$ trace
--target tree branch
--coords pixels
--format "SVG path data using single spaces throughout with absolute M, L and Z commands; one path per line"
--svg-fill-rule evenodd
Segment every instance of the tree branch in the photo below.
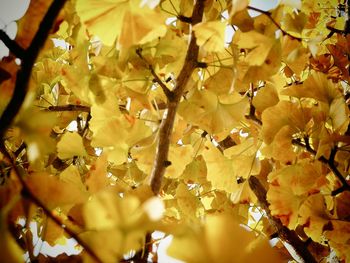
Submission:
M 286 246 L 287 249 L 294 258 L 299 262 L 315 263 L 317 262 L 307 248 L 305 244 L 297 235 L 294 231 L 292 231 L 283 225 L 280 219 L 273 217 L 269 208 L 269 204 L 266 198 L 267 193 L 265 189 L 258 179 L 254 176 L 250 176 L 249 181 L 249 186 L 256 196 L 262 209 L 266 212 L 266 215 L 269 221 L 271 226 L 275 228 L 276 232 L 283 243 L 288 243 L 292 247 L 292 251 L 290 251 L 290 247 Z
M 287 35 L 292 38 L 300 41 L 303 39 L 292 35 L 283 29 L 282 29 L 281 25 L 276 22 L 272 16 L 272 14 L 271 12 L 262 10 L 251 6 L 247 6 L 247 10 L 248 9 L 258 12 L 267 16 L 276 27 L 280 30 L 281 30 L 284 35 Z
M 154 78 L 155 82 L 157 82 L 160 86 L 162 89 L 168 100 L 173 96 L 173 94 L 159 77 L 156 73 L 154 69 L 151 64 L 149 64 L 147 60 L 143 57 L 142 53 L 142 49 L 141 48 L 137 48 L 136 50 L 136 54 L 144 61 L 151 73 Z
M 39 28 L 32 41 L 30 45 L 23 56 L 21 68 L 17 73 L 16 82 L 13 94 L 10 101 L 1 116 L 0 121 L 0 140 L 3 140 L 4 135 L 6 131 L 11 124 L 18 113 L 24 101 L 28 88 L 32 69 L 39 53 L 45 42 L 48 37 L 50 31 L 59 12 L 65 4 L 66 0 L 54 0 L 44 17 L 40 24 Z
M 332 148 L 331 153 L 329 159 L 325 158 L 327 157 L 321 156 L 317 159 L 328 166 L 329 168 L 342 184 L 340 188 L 333 191 L 331 192 L 332 196 L 334 196 L 344 191 L 350 191 L 350 186 L 347 181 L 338 169 L 335 164 L 335 163 L 334 159 L 337 151 L 337 147 L 335 146 L 336 147 Z M 298 139 L 294 139 L 292 140 L 292 144 L 303 147 L 306 150 L 313 155 L 316 156 L 317 153 L 310 145 L 308 137 L 304 138 L 305 144 L 304 144 Z
M 12 53 L 17 57 L 21 59 L 23 59 L 25 55 L 25 51 L 17 42 L 13 40 L 2 30 L 0 30 L 0 39 L 10 51 Z
M 62 222 L 60 218 L 53 214 L 51 210 L 45 206 L 45 205 L 31 190 L 27 183 L 22 176 L 20 170 L 17 165 L 15 160 L 12 156 L 6 149 L 3 143 L 4 142 L 0 142 L 1 151 L 6 157 L 10 162 L 20 183 L 22 187 L 22 191 L 21 194 L 23 198 L 27 198 L 37 206 L 42 208 L 45 214 L 51 219 L 52 219 L 55 224 L 63 229 L 66 233 L 77 241 L 79 245 L 81 245 L 88 255 L 95 261 L 99 263 L 103 263 L 102 261 L 83 239 L 82 239 L 72 230 Z
M 193 18 L 189 17 L 179 14 L 177 17 L 177 19 L 181 21 L 182 22 L 191 24 L 192 23 L 192 19 Z
M 326 28 L 332 32 L 332 33 L 336 33 L 344 35 L 346 34 L 346 31 L 344 30 L 340 30 L 327 25 Z
M 151 174 L 151 179 L 150 183 L 152 191 L 156 194 L 159 193 L 163 177 L 167 166 L 172 165 L 168 160 L 168 155 L 170 142 L 170 138 L 172 131 L 177 109 L 180 100 L 186 85 L 192 74 L 192 73 L 197 66 L 199 48 L 196 43 L 196 39 L 193 31 L 192 30 L 190 41 L 183 66 L 176 80 L 176 84 L 173 92 L 173 96 L 168 99 L 167 111 L 164 113 L 162 121 L 160 125 L 157 145 L 156 154 Z M 197 0 L 193 10 L 192 17 L 191 15 L 192 26 L 202 21 L 202 18 L 204 10 L 204 4 L 205 0 Z

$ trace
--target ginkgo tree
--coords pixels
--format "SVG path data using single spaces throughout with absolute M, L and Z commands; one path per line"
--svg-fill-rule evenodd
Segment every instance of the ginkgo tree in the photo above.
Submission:
M 165 254 L 186 262 L 350 262 L 350 149 L 349 104 L 350 10 L 348 0 L 281 0 L 275 8 L 267 11 L 251 6 L 248 0 L 32 0 L 28 10 L 18 22 L 18 33 L 14 41 L 0 29 L 0 38 L 11 53 L 0 62 L 0 185 L 0 262 L 158 262 L 158 246 L 165 237 L 172 236 L 172 241 Z M 33 242 L 36 235 L 50 245 L 65 244 L 68 238 L 75 238 L 80 254 L 72 256 L 62 254 L 54 257 L 35 252 Z M 37 224 L 37 233 L 33 233 L 32 222 Z M 228 39 L 228 31 L 234 36 Z

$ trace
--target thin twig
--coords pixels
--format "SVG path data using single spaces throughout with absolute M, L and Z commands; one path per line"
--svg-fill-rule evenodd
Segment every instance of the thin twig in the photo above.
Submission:
M 28 89 L 30 76 L 35 62 L 42 47 L 43 47 L 56 18 L 59 12 L 65 4 L 66 0 L 55 0 L 51 5 L 48 10 L 40 24 L 39 28 L 34 37 L 30 45 L 27 50 L 26 50 L 22 60 L 21 69 L 17 72 L 16 82 L 13 94 L 9 103 L 1 116 L 0 121 L 0 140 L 2 140 L 6 131 L 13 121 L 15 117 L 18 113 L 24 101 Z
M 156 73 L 152 65 L 143 57 L 142 53 L 142 49 L 141 48 L 137 48 L 139 49 L 136 49 L 136 53 L 145 63 L 147 67 L 150 71 L 153 77 L 154 77 L 154 81 L 158 83 L 162 89 L 164 93 L 168 99 L 169 100 L 173 95 L 173 94 L 159 77 Z
M 0 30 L 0 39 L 10 51 L 12 53 L 17 57 L 21 59 L 23 59 L 25 55 L 25 51 L 17 42 L 13 40 L 2 30 Z
M 192 31 L 189 45 L 188 47 L 184 64 L 175 82 L 176 84 L 174 90 L 172 91 L 173 95 L 168 100 L 167 110 L 164 115 L 160 125 L 155 158 L 151 174 L 151 179 L 150 183 L 152 191 L 157 195 L 160 190 L 163 177 L 166 169 L 171 163 L 168 159 L 168 155 L 171 135 L 178 105 L 187 83 L 191 77 L 192 73 L 197 66 L 199 48 L 196 43 L 196 39 L 193 31 Z M 202 21 L 203 11 L 204 13 L 204 4 L 205 0 L 197 0 L 195 4 L 191 18 L 192 22 L 192 26 Z
M 280 219 L 273 217 L 269 208 L 269 204 L 266 198 L 267 193 L 264 187 L 256 177 L 250 175 L 249 182 L 249 186 L 256 196 L 262 209 L 266 212 L 266 215 L 269 221 L 271 226 L 275 228 L 277 234 L 281 241 L 288 243 L 293 249 L 290 254 L 293 256 L 294 255 L 303 260 L 303 262 L 311 263 L 315 263 L 317 262 L 307 248 L 305 244 L 297 235 L 294 231 L 292 231 L 283 225 Z
M 83 239 L 82 239 L 72 230 L 65 224 L 61 220 L 61 219 L 52 213 L 52 212 L 32 191 L 22 176 L 14 157 L 7 151 L 4 145 L 0 142 L 1 151 L 6 157 L 10 162 L 20 183 L 22 187 L 21 195 L 25 198 L 28 198 L 32 202 L 39 207 L 41 207 L 46 215 L 51 219 L 52 219 L 55 224 L 63 229 L 66 233 L 77 241 L 79 245 L 81 245 L 86 252 L 91 258 L 97 262 L 102 263 L 102 261 L 96 254 Z
M 333 173 L 340 181 L 343 185 L 338 189 L 331 192 L 332 196 L 334 196 L 344 191 L 350 191 L 350 186 L 347 181 L 338 169 L 335 164 L 335 163 L 334 159 L 337 152 L 337 147 L 333 147 L 331 151 L 331 153 L 329 159 L 323 156 L 321 156 L 317 159 L 321 162 L 327 165 L 328 165 L 329 168 Z M 292 144 L 303 147 L 306 150 L 310 153 L 316 157 L 317 153 L 310 145 L 308 138 L 304 138 L 305 144 L 300 141 L 300 139 L 294 139 L 292 140 Z
M 67 111 L 73 111 L 90 112 L 90 107 L 88 106 L 79 105 L 67 104 L 69 105 L 54 106 L 50 106 L 45 109 L 48 111 L 56 112 Z
M 292 38 L 300 41 L 303 39 L 292 35 L 283 29 L 280 24 L 277 23 L 272 16 L 272 14 L 271 12 L 262 10 L 251 6 L 247 6 L 247 9 L 249 9 L 260 13 L 266 15 L 277 28 L 285 35 L 287 35 Z

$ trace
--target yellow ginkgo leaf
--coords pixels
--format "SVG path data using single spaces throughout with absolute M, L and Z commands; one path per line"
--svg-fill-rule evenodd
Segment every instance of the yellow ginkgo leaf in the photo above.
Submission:
M 23 262 L 23 258 L 24 252 L 16 242 L 14 238 L 11 234 L 8 228 L 8 214 L 10 211 L 12 207 L 18 200 L 18 196 L 14 198 L 6 205 L 7 206 L 1 208 L 0 213 L 0 233 L 1 231 L 0 240 L 1 251 L 0 256 L 0 262 L 22 263 Z
M 271 183 L 267 195 L 267 199 L 270 203 L 271 214 L 280 218 L 285 225 L 292 229 L 296 227 L 298 221 L 299 209 L 301 205 L 310 193 L 318 190 L 319 185 L 318 181 L 322 181 L 321 165 L 317 163 L 309 163 L 307 160 L 294 165 L 287 166 L 282 169 L 269 174 L 268 179 Z
M 158 37 L 164 36 L 165 32 L 166 32 L 165 21 L 161 13 L 147 7 L 149 6 L 153 7 L 159 3 L 143 2 L 141 4 L 139 0 L 105 0 L 101 1 L 91 0 L 86 1 L 82 0 L 78 0 L 76 6 L 77 12 L 89 31 L 93 34 L 98 36 L 106 45 L 113 45 L 118 36 L 118 46 L 126 48 L 132 45 L 145 42 L 150 41 Z
M 50 209 L 58 207 L 67 206 L 78 203 L 82 203 L 87 200 L 88 196 L 85 191 L 81 191 L 78 187 L 70 182 L 60 180 L 55 176 L 45 173 L 32 173 L 27 179 L 27 184 L 32 193 L 35 193 L 38 198 Z
M 159 37 L 163 37 L 166 32 L 165 20 L 162 15 L 153 10 L 147 9 L 146 8 L 141 10 L 138 12 L 133 12 L 127 11 L 124 16 L 122 29 L 120 35 L 118 39 L 118 47 L 128 48 L 130 46 L 137 44 L 143 44 Z
M 245 120 L 244 116 L 249 106 L 249 102 L 247 97 L 243 97 L 236 93 L 225 97 L 221 96 L 219 97 L 213 92 L 209 90 L 202 90 L 200 91 L 196 90 L 192 96 L 187 100 L 182 101 L 179 106 L 179 113 L 184 119 L 193 124 L 197 125 L 204 130 L 215 134 L 226 131 L 229 132 L 235 125 L 239 126 L 241 121 Z
M 188 164 L 192 161 L 193 157 L 193 149 L 191 145 L 183 145 L 181 146 L 171 146 L 169 150 L 169 159 L 171 163 L 171 164 L 167 169 L 165 175 L 166 177 L 171 178 L 176 178 L 180 177 L 185 169 L 187 164 Z
M 104 262 L 116 262 L 124 254 L 131 250 L 137 250 L 141 248 L 145 234 L 151 227 L 154 221 L 158 220 L 161 216 L 163 211 L 162 202 L 157 198 L 153 197 L 147 200 L 143 203 L 134 195 L 127 195 L 123 197 L 118 196 L 114 191 L 110 190 L 101 191 L 91 197 L 89 201 L 84 204 L 83 209 L 83 215 L 87 230 L 82 236 L 88 243 L 92 250 L 96 251 L 98 255 L 100 255 Z
M 335 130 L 342 134 L 346 132 L 349 124 L 349 110 L 347 105 L 343 97 L 340 97 L 333 100 L 330 106 L 329 113 L 330 120 L 332 125 Z
M 284 22 L 283 25 L 286 30 L 297 34 L 300 35 L 304 27 L 307 22 L 307 16 L 306 14 L 302 12 L 298 12 L 296 15 L 296 13 L 290 14 L 289 13 L 285 14 Z
M 324 197 L 320 194 L 316 194 L 308 197 L 302 205 L 299 210 L 299 218 L 298 220 L 300 225 L 305 225 L 304 230 L 307 235 L 313 239 L 311 240 L 321 243 L 323 238 L 323 229 L 324 225 L 328 223 L 330 219 L 326 212 L 326 207 Z
M 209 142 L 207 142 L 204 149 L 202 154 L 207 166 L 207 179 L 211 182 L 214 189 L 223 190 L 231 193 L 239 189 L 238 188 L 237 179 L 235 175 L 236 174 L 234 170 L 232 161 L 224 156 L 222 153 Z
M 180 146 L 176 145 L 170 145 L 168 159 L 170 161 L 170 165 L 167 168 L 165 175 L 165 177 L 172 178 L 176 178 L 180 177 L 185 169 L 187 164 L 189 164 L 192 160 L 193 150 L 192 146 L 188 145 L 184 145 Z M 131 151 L 131 155 L 136 161 L 137 165 L 144 173 L 149 174 L 151 171 L 153 164 L 154 157 L 156 150 L 156 145 L 154 141 L 152 144 L 139 147 L 133 147 Z
M 184 215 L 183 219 L 192 219 L 196 220 L 199 215 L 199 208 L 201 207 L 201 203 L 199 198 L 193 195 L 185 184 L 180 184 L 176 190 L 176 197 L 177 203 L 180 209 L 180 212 Z
M 243 262 L 255 262 L 258 257 L 259 262 L 271 263 L 282 262 L 278 255 L 271 247 L 266 239 L 261 236 L 257 238 L 253 232 L 249 232 L 239 225 L 239 223 L 231 216 L 223 214 L 217 215 L 208 215 L 204 224 L 195 230 L 189 229 L 180 233 L 176 233 L 172 242 L 167 252 L 171 256 L 190 263 L 199 262 L 209 262 L 213 263 L 230 262 L 236 263 Z
M 82 181 L 81 176 L 77 167 L 78 166 L 73 165 L 69 165 L 60 175 L 60 180 L 64 182 L 68 183 L 73 186 L 77 188 L 81 193 L 83 193 L 87 194 L 86 186 L 84 185 Z
M 263 112 L 265 109 L 278 103 L 279 99 L 278 94 L 276 88 L 272 85 L 268 83 L 267 83 L 265 87 L 259 89 L 253 101 L 253 105 L 256 109 L 259 112 Z
M 224 51 L 225 45 L 225 33 L 226 23 L 225 23 L 221 21 L 211 21 L 207 22 L 202 22 L 194 26 L 193 29 L 195 33 L 197 45 L 204 48 L 206 51 L 211 52 L 219 52 Z
M 343 96 L 342 95 L 338 88 L 336 84 L 334 84 L 331 80 L 327 78 L 327 75 L 319 72 L 312 72 L 309 76 L 303 83 L 302 85 L 292 85 L 284 89 L 281 94 L 295 97 L 300 98 L 311 98 L 327 103 L 331 103 L 335 98 Z
M 129 1 L 121 0 L 78 0 L 76 4 L 76 10 L 82 21 L 86 25 L 88 29 L 91 33 L 96 35 L 107 45 L 111 46 L 114 42 L 121 31 L 123 18 L 125 13 L 130 7 Z
M 281 128 L 287 125 L 291 127 L 293 133 L 299 132 L 304 130 L 307 123 L 311 117 L 310 110 L 301 108 L 298 104 L 287 101 L 280 101 L 279 103 L 272 107 L 265 109 L 262 115 L 262 120 L 263 124 L 262 131 L 262 137 L 265 143 L 270 144 L 274 139 L 274 138 Z
M 264 63 L 276 41 L 276 39 L 265 35 L 260 33 L 256 31 L 251 31 L 243 33 L 244 32 L 237 31 L 234 36 L 233 42 L 238 45 L 239 48 L 248 49 L 251 51 L 248 54 L 245 59 L 251 66 L 260 66 Z
M 88 155 L 83 144 L 83 142 L 82 138 L 78 133 L 74 132 L 67 132 L 62 135 L 62 136 L 60 140 L 57 144 L 57 149 L 58 157 L 61 159 L 66 159 L 71 158 L 75 156 L 84 156 Z
M 107 159 L 107 154 L 103 153 L 91 166 L 89 171 L 86 175 L 85 184 L 87 188 L 87 190 L 91 193 L 95 193 L 105 188 L 109 185 L 110 185 L 110 180 L 107 176 L 107 168 L 108 164 Z

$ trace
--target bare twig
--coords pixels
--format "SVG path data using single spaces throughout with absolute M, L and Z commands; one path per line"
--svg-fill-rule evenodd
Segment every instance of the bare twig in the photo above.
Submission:
M 196 39 L 193 30 L 191 33 L 191 37 L 184 64 L 176 80 L 176 84 L 171 96 L 168 100 L 167 110 L 164 115 L 159 130 L 156 154 L 151 174 L 151 178 L 150 185 L 155 195 L 159 193 L 163 177 L 167 166 L 172 165 L 168 160 L 168 155 L 170 142 L 170 138 L 179 102 L 182 96 L 186 85 L 192 74 L 192 73 L 197 66 L 199 48 L 196 43 Z M 194 25 L 202 21 L 202 18 L 204 10 L 204 4 L 205 0 L 197 0 L 191 17 L 192 25 Z
M 14 157 L 7 151 L 5 146 L 0 142 L 1 151 L 6 157 L 10 162 L 20 183 L 22 187 L 22 191 L 21 193 L 23 197 L 28 199 L 36 205 L 42 208 L 44 212 L 49 218 L 53 220 L 54 223 L 63 229 L 66 233 L 77 241 L 79 245 L 81 245 L 86 252 L 93 260 L 97 262 L 102 263 L 102 261 L 83 239 L 82 239 L 72 230 L 68 226 L 62 222 L 60 218 L 53 214 L 51 210 L 37 197 L 35 193 L 33 193 L 27 183 L 21 175 L 22 173 L 17 165 Z
M 159 77 L 156 73 L 152 65 L 148 63 L 148 61 L 143 57 L 142 53 L 142 49 L 141 48 L 137 48 L 139 49 L 136 49 L 136 53 L 145 63 L 147 67 L 150 71 L 153 77 L 154 77 L 154 81 L 159 84 L 167 98 L 169 100 L 173 95 L 172 93 L 164 83 Z
M 293 39 L 295 39 L 300 41 L 303 39 L 292 35 L 283 29 L 280 24 L 277 23 L 272 16 L 272 13 L 268 11 L 266 11 L 250 6 L 249 6 L 246 8 L 260 13 L 266 15 L 277 28 L 285 35 L 287 35 Z
M 257 178 L 253 176 L 250 176 L 249 181 L 249 185 L 252 190 L 256 196 L 262 209 L 266 212 L 266 214 L 271 226 L 275 228 L 277 234 L 281 241 L 288 243 L 293 249 L 293 251 L 289 251 L 292 256 L 296 257 L 295 259 L 300 262 L 300 261 L 310 263 L 315 263 L 317 262 L 307 248 L 307 246 L 297 235 L 294 231 L 292 231 L 283 225 L 280 219 L 273 217 L 269 208 L 269 204 L 266 198 L 266 190 Z
M 17 57 L 23 59 L 25 55 L 25 51 L 17 42 L 13 40 L 2 30 L 0 30 L 0 40 L 3 41 L 3 42 L 10 51 L 12 53 Z
M 0 121 L 0 140 L 2 140 L 6 131 L 13 121 L 15 117 L 19 111 L 24 101 L 28 89 L 29 81 L 33 67 L 39 53 L 45 42 L 48 37 L 50 31 L 59 12 L 65 4 L 66 0 L 55 0 L 51 5 L 48 10 L 40 24 L 39 28 L 27 50 L 26 50 L 24 55 L 22 61 L 21 69 L 18 71 L 14 91 L 11 99 L 9 103 L 1 116 Z

